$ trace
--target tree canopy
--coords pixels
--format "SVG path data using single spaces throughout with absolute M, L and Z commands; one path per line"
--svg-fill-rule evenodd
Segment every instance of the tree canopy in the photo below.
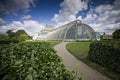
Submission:
M 116 39 L 120 39 L 120 29 L 117 29 L 117 30 L 113 32 L 113 38 Z
M 29 36 L 26 34 L 20 34 L 17 39 L 20 41 L 24 41 L 29 39 Z
M 4 42 L 7 41 L 7 43 L 10 42 L 15 42 L 24 41 L 30 39 L 32 39 L 32 37 L 27 34 L 24 30 L 19 30 L 15 32 L 12 31 L 14 30 L 9 30 L 5 33 L 7 34 L 0 34 L 0 42 Z

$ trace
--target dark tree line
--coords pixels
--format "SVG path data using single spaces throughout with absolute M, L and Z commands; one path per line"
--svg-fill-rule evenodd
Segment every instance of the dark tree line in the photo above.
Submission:
M 15 32 L 12 31 L 14 30 L 9 30 L 5 33 L 7 34 L 0 34 L 0 43 L 5 42 L 9 42 L 7 43 L 12 42 L 18 42 L 28 40 L 33 38 L 27 34 L 24 30 L 19 30 Z
M 116 39 L 120 39 L 120 29 L 118 29 L 114 32 L 113 33 L 113 38 Z

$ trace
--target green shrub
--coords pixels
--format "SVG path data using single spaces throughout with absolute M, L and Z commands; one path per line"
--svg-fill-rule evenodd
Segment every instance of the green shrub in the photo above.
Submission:
M 114 39 L 120 39 L 120 29 L 118 29 L 114 31 L 113 34 L 112 34 Z
M 14 43 L 18 43 L 20 41 L 16 40 L 11 40 L 5 39 L 7 40 L 0 40 L 0 44 L 7 44 Z
M 73 74 L 66 70 L 62 62 L 60 57 L 58 57 L 56 53 L 50 45 L 49 43 L 43 42 L 22 42 L 24 43 L 15 44 L 11 44 L 7 45 L 7 44 L 0 45 L 0 80 L 73 80 Z
M 106 68 L 109 70 L 110 70 L 116 73 L 120 73 L 120 42 L 118 41 L 119 42 L 115 41 L 103 41 L 101 42 L 95 42 L 91 43 L 89 52 L 88 57 L 88 59 Z

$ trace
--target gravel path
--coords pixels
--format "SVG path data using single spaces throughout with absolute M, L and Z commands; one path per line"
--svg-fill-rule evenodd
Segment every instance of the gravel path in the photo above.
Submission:
M 66 46 L 66 44 L 69 42 L 61 42 L 61 43 L 55 46 L 54 48 L 57 52 L 58 55 L 63 58 L 63 62 L 66 67 L 69 71 L 73 71 L 82 73 L 82 76 L 83 80 L 112 80 L 110 79 L 97 71 L 92 68 L 88 66 L 82 62 L 78 60 L 72 55 L 67 51 Z

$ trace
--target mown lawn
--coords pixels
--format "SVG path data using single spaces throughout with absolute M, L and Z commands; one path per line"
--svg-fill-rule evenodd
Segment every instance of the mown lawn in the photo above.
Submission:
M 118 77 L 120 76 L 113 73 L 114 72 L 109 71 L 103 67 L 100 66 L 88 60 L 87 58 L 89 50 L 89 47 L 91 42 L 70 42 L 72 43 L 68 43 L 66 46 L 67 50 L 74 56 L 78 59 L 82 61 L 88 65 L 89 66 L 95 69 L 105 75 L 109 77 L 113 80 L 119 80 Z
M 91 42 L 71 42 L 73 43 L 68 43 L 66 47 L 67 47 L 68 51 L 70 51 L 70 53 L 71 53 L 79 59 L 82 60 L 80 59 L 85 60 L 88 54 L 89 48 Z
M 46 41 L 51 43 L 49 44 L 53 47 L 61 42 L 62 41 Z

